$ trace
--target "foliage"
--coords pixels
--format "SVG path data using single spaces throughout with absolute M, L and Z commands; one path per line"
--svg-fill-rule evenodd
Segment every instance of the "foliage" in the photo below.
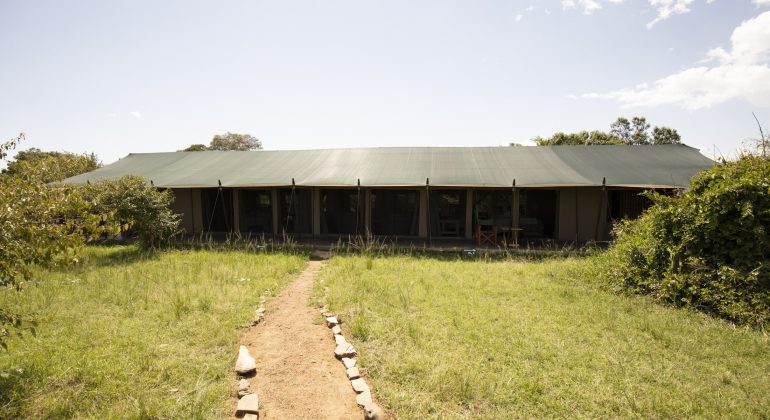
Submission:
M 156 248 L 167 244 L 180 231 L 179 226 L 180 220 L 179 215 L 173 213 L 170 208 L 174 198 L 170 191 L 160 191 L 153 187 L 142 177 L 128 175 L 117 179 L 104 180 L 88 185 L 84 188 L 85 193 L 94 204 L 94 211 L 114 214 L 114 220 L 126 231 L 130 231 L 136 234 L 142 246 L 148 248 Z
M 183 150 L 184 151 L 190 151 L 194 152 L 211 150 L 226 151 L 239 151 L 262 150 L 262 144 L 259 139 L 249 134 L 241 134 L 228 132 L 220 135 L 215 135 L 208 146 L 201 144 L 194 144 Z
M 181 151 L 189 151 L 193 152 L 204 151 L 209 150 L 207 146 L 203 144 L 192 144 L 192 145 Z
M 770 347 L 767 335 L 749 328 L 736 328 L 730 324 L 699 313 L 662 306 L 645 297 L 610 293 L 600 288 L 596 273 L 602 262 L 595 257 L 546 259 L 534 262 L 515 259 L 497 262 L 444 260 L 434 258 L 347 256 L 333 256 L 315 286 L 314 296 L 326 296 L 325 304 L 342 320 L 343 333 L 359 352 L 358 365 L 383 407 L 397 419 L 615 418 L 761 418 L 770 411 L 770 374 Z
M 256 150 L 262 149 L 262 145 L 259 139 L 249 134 L 240 134 L 228 132 L 222 135 L 215 135 L 212 140 L 209 146 L 210 150 L 237 150 L 241 151 Z
M 750 156 L 712 168 L 693 178 L 690 191 L 676 197 L 652 196 L 656 203 L 639 220 L 620 223 L 615 229 L 616 241 L 609 253 L 605 273 L 612 283 L 623 289 L 650 295 L 659 300 L 706 311 L 739 323 L 765 327 L 770 319 L 770 200 L 770 163 L 760 158 Z
M 81 263 L 64 270 L 36 270 L 37 283 L 26 285 L 22 294 L 0 289 L 0 305 L 19 313 L 34 314 L 41 322 L 34 340 L 11 337 L 8 342 L 11 352 L 0 353 L 0 419 L 170 419 L 174 418 L 205 419 L 233 418 L 229 397 L 236 381 L 232 367 L 242 326 L 253 322 L 259 295 L 268 290 L 271 295 L 278 293 L 304 265 L 306 259 L 300 254 L 239 251 L 186 251 L 146 252 L 135 246 L 87 247 L 81 252 Z
M 577 145 L 617 145 L 624 144 L 620 138 L 612 134 L 599 131 L 583 131 L 578 133 L 555 133 L 552 137 L 548 138 L 537 137 L 532 140 L 539 146 Z
M 652 143 L 657 145 L 660 144 L 681 144 L 681 137 L 678 132 L 674 129 L 667 127 L 654 127 L 652 135 Z
M 76 175 L 94 170 L 102 165 L 95 154 L 75 154 L 67 152 L 59 152 L 53 151 L 45 152 L 35 148 L 18 152 L 13 161 L 8 162 L 7 168 L 2 171 L 5 175 L 19 175 L 26 172 L 33 173 L 40 178 L 43 183 L 59 181 Z
M 538 146 L 575 145 L 634 145 L 657 144 L 681 144 L 681 138 L 677 131 L 668 127 L 656 127 L 650 132 L 650 125 L 644 117 L 634 117 L 630 120 L 620 116 L 615 122 L 611 124 L 609 133 L 597 130 L 589 132 L 583 131 L 576 133 L 565 133 L 559 132 L 548 138 L 538 136 L 532 139 Z
M 109 228 L 101 224 L 101 217 L 92 214 L 90 204 L 82 195 L 82 191 L 70 186 L 49 186 L 45 184 L 53 172 L 48 165 L 38 165 L 31 162 L 22 166 L 15 166 L 13 170 L 0 177 L 0 286 L 20 289 L 21 283 L 32 278 L 33 266 L 49 267 L 64 266 L 76 261 L 77 252 L 88 238 L 103 232 Z M 32 322 L 24 323 L 25 318 L 13 314 L 0 307 L 0 346 L 5 347 L 5 341 L 9 335 L 23 331 L 28 326 L 35 326 Z M 23 136 L 0 145 L 0 160 L 5 158 L 8 150 L 13 149 Z M 41 160 L 47 162 L 52 157 L 46 157 Z

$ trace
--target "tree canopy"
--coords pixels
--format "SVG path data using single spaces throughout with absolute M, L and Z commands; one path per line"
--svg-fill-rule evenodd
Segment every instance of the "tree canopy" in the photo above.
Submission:
M 76 154 L 67 152 L 49 151 L 42 151 L 36 148 L 30 148 L 30 149 L 18 152 L 15 156 L 13 161 L 8 162 L 7 168 L 2 170 L 3 175 L 17 176 L 27 173 L 40 177 L 40 180 L 45 183 L 60 181 L 69 177 L 94 170 L 102 166 L 97 156 L 93 153 Z
M 658 144 L 681 144 L 681 137 L 674 128 L 656 126 L 650 131 L 651 126 L 644 117 L 634 117 L 630 120 L 624 117 L 620 117 L 611 124 L 609 133 L 597 130 L 589 132 L 583 131 L 576 133 L 565 133 L 559 132 L 546 139 L 539 136 L 532 139 L 538 146 L 569 145 L 635 145 Z
M 259 139 L 249 134 L 241 134 L 228 132 L 224 134 L 215 135 L 208 146 L 201 144 L 194 144 L 183 150 L 184 151 L 206 151 L 210 150 L 227 151 L 232 150 L 239 151 L 262 150 L 262 144 Z

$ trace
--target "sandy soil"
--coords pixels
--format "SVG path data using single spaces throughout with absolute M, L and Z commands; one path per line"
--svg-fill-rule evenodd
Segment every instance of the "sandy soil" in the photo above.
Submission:
M 318 310 L 311 308 L 308 301 L 315 276 L 322 266 L 322 261 L 310 261 L 304 271 L 277 297 L 267 301 L 265 321 L 247 330 L 240 343 L 248 347 L 257 364 L 257 375 L 250 379 L 252 389 L 258 393 L 260 401 L 260 419 L 363 419 L 363 411 L 355 404 L 355 394 L 346 376 L 344 367 L 334 356 L 335 343 L 330 330 L 323 324 L 319 324 L 320 316 Z

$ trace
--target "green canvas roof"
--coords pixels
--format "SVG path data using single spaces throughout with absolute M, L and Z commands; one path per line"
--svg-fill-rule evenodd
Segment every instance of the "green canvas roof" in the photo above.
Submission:
M 601 146 L 462 147 L 410 147 L 267 151 L 223 151 L 148 153 L 132 154 L 100 169 L 67 179 L 64 183 L 83 184 L 130 174 L 146 177 L 158 187 L 186 188 L 223 186 L 228 187 L 271 187 L 292 185 L 292 178 L 298 186 L 348 187 L 357 185 L 358 181 L 365 187 L 399 187 L 424 186 L 428 178 L 431 186 L 454 187 L 511 187 L 514 180 L 519 187 L 600 186 L 604 177 L 608 186 L 655 188 L 685 188 L 689 186 L 689 179 L 698 172 L 714 165 L 713 161 L 701 155 L 697 149 L 681 145 L 641 146 Z

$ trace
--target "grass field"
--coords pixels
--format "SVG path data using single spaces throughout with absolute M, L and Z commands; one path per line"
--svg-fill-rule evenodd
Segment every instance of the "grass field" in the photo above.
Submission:
M 131 247 L 88 248 L 85 261 L 77 268 L 63 272 L 40 273 L 38 282 L 25 284 L 21 293 L 0 289 L 0 306 L 16 312 L 34 314 L 40 323 L 37 336 L 9 340 L 10 352 L 0 352 L 0 418 L 224 418 L 230 415 L 226 401 L 231 390 L 232 364 L 237 353 L 238 327 L 252 320 L 260 296 L 266 288 L 275 292 L 304 265 L 305 258 L 299 255 L 277 254 L 266 255 L 243 252 L 177 251 L 148 256 Z
M 532 262 L 471 262 L 402 257 L 373 258 L 336 256 L 330 262 L 316 287 L 316 298 L 324 294 L 330 309 L 341 316 L 344 331 L 360 352 L 360 364 L 384 407 L 399 418 L 632 417 L 657 418 L 703 417 L 766 418 L 770 416 L 770 339 L 761 332 L 744 329 L 691 311 L 662 307 L 643 297 L 618 296 L 600 290 L 591 276 L 592 259 L 569 259 Z

